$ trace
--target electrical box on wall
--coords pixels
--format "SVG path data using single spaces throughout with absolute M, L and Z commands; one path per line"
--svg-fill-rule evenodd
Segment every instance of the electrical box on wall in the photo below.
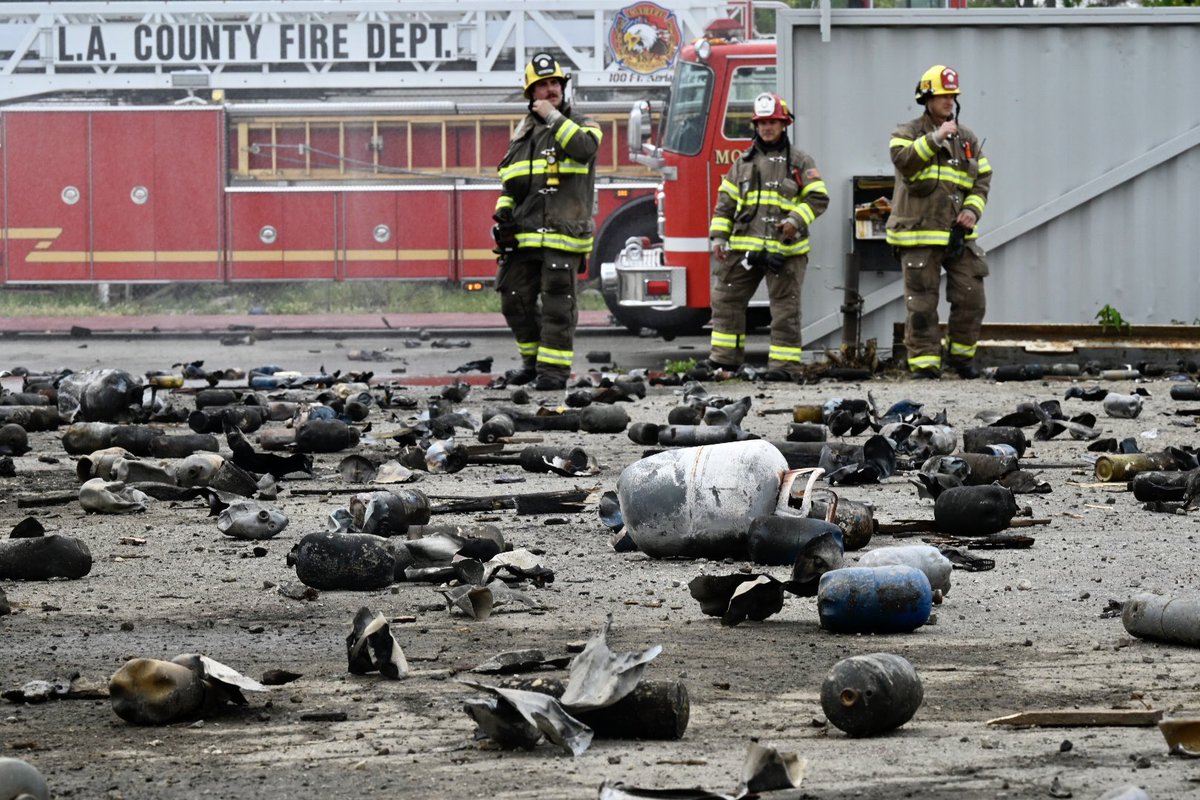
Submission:
M 894 176 L 856 175 L 851 177 L 851 211 L 853 222 L 853 235 L 851 241 L 851 255 L 858 263 L 859 271 L 899 271 L 900 266 L 886 242 L 886 222 L 891 210 L 891 198 L 894 187 Z

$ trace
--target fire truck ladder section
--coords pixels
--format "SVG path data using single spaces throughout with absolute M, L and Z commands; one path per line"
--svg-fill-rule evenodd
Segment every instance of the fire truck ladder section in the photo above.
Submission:
M 404 90 L 510 90 L 520 86 L 524 66 L 533 54 L 546 49 L 561 59 L 578 87 L 612 86 L 612 76 L 622 71 L 610 52 L 612 18 L 633 6 L 646 6 L 645 13 L 674 14 L 684 42 L 700 36 L 708 20 L 728 14 L 727 4 L 718 0 L 673 0 L 669 9 L 645 0 L 600 0 L 584 5 L 569 0 L 490 0 L 426 0 L 404 3 L 352 0 L 333 3 L 275 0 L 220 2 L 199 0 L 195 2 L 0 2 L 0 103 L 39 96 L 102 92 L 248 90 L 298 90 L 345 95 L 349 89 L 373 92 Z

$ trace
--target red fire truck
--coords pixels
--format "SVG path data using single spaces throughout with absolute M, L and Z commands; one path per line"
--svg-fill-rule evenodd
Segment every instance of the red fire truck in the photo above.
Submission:
M 4 189 L 3 280 L 7 283 L 421 279 L 480 284 L 495 276 L 490 219 L 498 188 L 493 173 L 523 107 L 457 103 L 375 104 L 347 107 L 275 104 L 162 107 L 10 107 L 0 112 L 0 182 Z M 601 226 L 617 207 L 653 193 L 653 183 L 623 162 L 623 118 L 602 113 L 606 145 L 598 159 L 597 216 Z
M 655 329 L 666 336 L 699 330 L 710 317 L 708 222 L 720 182 L 736 155 L 750 145 L 752 100 L 761 92 L 776 90 L 776 46 L 774 40 L 746 39 L 741 22 L 722 19 L 709 28 L 703 37 L 682 50 L 665 112 L 657 113 L 650 102 L 639 103 L 630 114 L 629 145 L 635 159 L 659 172 L 664 180 L 655 196 L 656 218 L 621 213 L 610 222 L 631 235 L 615 260 L 600 262 L 602 289 L 615 317 L 625 325 Z M 764 286 L 751 301 L 751 328 L 769 319 Z M 652 123 L 657 122 L 658 136 L 650 139 Z
M 23 104 L 0 107 L 0 283 L 422 279 L 479 284 L 495 276 L 489 220 L 499 185 L 494 171 L 525 106 L 501 100 L 519 98 L 523 65 L 539 49 L 549 50 L 568 66 L 581 106 L 602 122 L 605 138 L 598 161 L 596 262 L 613 259 L 642 217 L 653 221 L 654 173 L 629 160 L 625 147 L 628 101 L 604 100 L 620 92 L 665 89 L 683 42 L 700 34 L 704 23 L 724 12 L 724 0 L 678 0 L 669 10 L 649 0 L 601 0 L 584 9 L 568 0 L 429 0 L 386 7 L 370 0 L 302 4 L 283 0 L 151 2 L 0 2 L 0 102 Z

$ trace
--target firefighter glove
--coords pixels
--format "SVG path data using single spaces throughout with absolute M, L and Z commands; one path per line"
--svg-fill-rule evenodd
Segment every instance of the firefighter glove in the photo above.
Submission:
M 519 229 L 518 225 L 512 222 L 499 222 L 492 227 L 492 236 L 496 245 L 494 252 L 502 255 L 514 252 L 518 247 L 517 233 Z
M 784 271 L 786 264 L 786 260 L 783 255 L 776 253 L 770 253 L 766 255 L 764 268 L 767 272 L 778 275 Z
M 756 267 L 762 269 L 766 269 L 767 252 L 759 250 L 757 251 L 748 252 L 745 258 L 746 264 L 750 267 Z
M 950 231 L 949 240 L 944 252 L 942 260 L 942 266 L 947 268 L 957 263 L 962 256 L 966 248 L 966 237 L 968 229 L 959 224 L 955 224 Z

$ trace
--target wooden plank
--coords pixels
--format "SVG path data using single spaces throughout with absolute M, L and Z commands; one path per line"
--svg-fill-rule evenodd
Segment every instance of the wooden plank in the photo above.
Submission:
M 1165 713 L 1161 710 L 1124 709 L 1110 710 L 1088 710 L 1070 709 L 1021 712 L 990 720 L 986 724 L 990 726 L 999 725 L 1013 727 L 1149 727 L 1156 725 Z

